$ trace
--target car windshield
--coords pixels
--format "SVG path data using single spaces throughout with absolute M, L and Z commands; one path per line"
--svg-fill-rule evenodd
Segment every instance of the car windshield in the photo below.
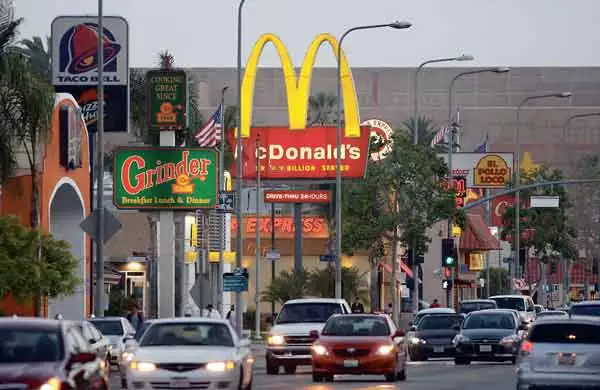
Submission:
M 530 342 L 537 343 L 556 343 L 579 344 L 600 344 L 600 325 L 585 324 L 573 322 L 561 323 L 537 324 L 531 329 L 528 338 Z
M 140 339 L 143 334 L 149 326 L 152 323 L 148 321 L 145 321 L 136 332 L 135 336 L 135 340 L 139 342 Z
M 474 311 L 497 308 L 497 305 L 493 302 L 464 302 L 460 304 L 460 306 L 461 312 L 467 314 Z
M 451 315 L 453 316 L 435 315 L 428 315 L 423 318 L 419 323 L 418 328 L 420 330 L 436 330 L 451 329 L 455 326 L 460 324 L 462 320 L 462 316 Z
M 583 305 L 575 305 L 571 307 L 570 312 L 573 315 L 596 316 L 600 316 L 600 305 L 585 305 L 581 304 Z
M 144 347 L 159 346 L 215 346 L 234 347 L 234 339 L 227 325 L 220 323 L 203 322 L 191 323 L 173 323 L 151 324 L 141 337 L 140 346 Z
M 277 318 L 276 324 L 299 323 L 325 323 L 334 314 L 341 314 L 342 312 L 341 305 L 336 303 L 295 303 L 293 304 L 285 304 Z
M 322 332 L 322 335 L 327 336 L 388 336 L 391 334 L 390 329 L 385 319 L 375 317 L 371 317 L 356 315 L 350 316 L 342 316 L 329 319 Z
M 91 321 L 102 334 L 106 336 L 123 335 L 124 331 L 122 323 L 120 320 L 98 320 L 94 321 Z
M 63 351 L 62 338 L 58 329 L 47 329 L 29 328 L 25 325 L 21 324 L 16 324 L 10 327 L 4 327 L 0 328 L 0 363 L 23 363 L 46 362 L 55 362 L 63 359 Z
M 525 311 L 525 306 L 523 298 L 515 297 L 498 297 L 496 298 L 492 298 L 496 303 L 498 308 L 505 309 L 511 309 L 519 311 Z
M 479 314 L 475 313 L 467 317 L 463 325 L 463 329 L 515 329 L 515 320 L 513 315 L 508 313 L 493 313 Z

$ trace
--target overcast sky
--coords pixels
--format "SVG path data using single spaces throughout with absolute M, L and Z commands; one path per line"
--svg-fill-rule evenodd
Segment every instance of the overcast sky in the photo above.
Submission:
M 387 23 L 396 19 L 410 21 L 414 26 L 409 30 L 385 30 L 356 32 L 345 41 L 344 46 L 351 66 L 414 66 L 423 60 L 466 53 L 473 54 L 477 60 L 468 64 L 475 66 L 600 66 L 600 30 L 598 23 L 600 0 L 247 0 L 244 10 L 243 42 L 244 62 L 254 41 L 264 32 L 276 33 L 283 40 L 296 64 L 300 62 L 310 42 L 318 33 L 329 32 L 337 36 L 347 28 L 363 24 Z M 211 67 L 236 66 L 237 0 L 104 0 L 105 15 L 122 15 L 130 22 L 130 66 L 155 66 L 158 51 L 168 49 L 173 52 L 177 66 Z M 52 18 L 60 15 L 97 14 L 97 0 L 15 0 L 16 14 L 26 20 L 20 31 L 22 37 L 49 35 Z M 261 62 L 262 66 L 279 66 L 274 49 L 267 49 Z M 323 66 L 334 66 L 332 56 L 324 51 L 317 64 Z

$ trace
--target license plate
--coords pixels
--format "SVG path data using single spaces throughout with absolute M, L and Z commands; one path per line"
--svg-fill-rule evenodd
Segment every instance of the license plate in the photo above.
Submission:
M 492 350 L 492 346 L 490 345 L 480 345 L 479 347 L 479 351 L 482 352 L 491 352 Z
M 349 368 L 353 368 L 358 367 L 358 363 L 360 363 L 356 360 L 344 360 L 344 364 L 343 362 L 344 367 Z
M 186 389 L 190 387 L 190 383 L 188 380 L 182 379 L 175 379 L 170 381 L 170 387 L 176 389 Z
M 433 348 L 434 353 L 443 353 L 445 350 L 446 349 L 442 346 L 437 346 Z

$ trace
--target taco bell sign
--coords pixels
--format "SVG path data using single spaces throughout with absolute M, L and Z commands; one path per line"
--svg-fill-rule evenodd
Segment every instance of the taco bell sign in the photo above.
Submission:
M 127 21 L 123 17 L 109 16 L 104 18 L 103 32 L 99 31 L 96 17 L 84 16 L 60 16 L 53 20 L 51 27 L 52 41 L 52 77 L 54 86 L 66 85 L 75 86 L 97 84 L 98 62 L 97 54 L 98 38 L 100 33 L 103 41 L 104 61 L 104 81 L 106 86 L 128 85 L 129 60 L 128 56 L 129 42 L 129 29 Z

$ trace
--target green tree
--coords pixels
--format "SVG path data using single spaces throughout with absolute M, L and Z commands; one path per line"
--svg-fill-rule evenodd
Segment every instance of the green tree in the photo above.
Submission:
M 522 202 L 520 209 L 520 245 L 522 249 L 533 249 L 536 257 L 540 262 L 546 264 L 550 262 L 571 261 L 577 258 L 575 242 L 576 238 L 576 230 L 572 225 L 568 217 L 568 212 L 572 205 L 567 192 L 564 186 L 545 186 L 521 191 L 520 195 Z M 552 169 L 542 166 L 534 172 L 521 172 L 521 185 L 533 184 L 537 182 L 562 180 L 563 176 L 560 170 Z M 506 209 L 502 217 L 504 224 L 501 234 L 502 239 L 509 241 L 514 245 L 513 239 L 515 232 L 514 222 L 515 216 L 515 209 L 514 205 Z M 523 207 L 533 195 L 550 196 L 559 196 L 559 208 L 535 208 Z M 525 234 L 528 230 L 531 234 Z
M 7 52 L 9 48 L 13 45 L 15 39 L 18 34 L 18 28 L 21 24 L 23 22 L 23 18 L 13 19 L 12 16 L 12 10 L 7 7 L 0 7 L 0 56 L 4 56 Z
M 346 181 L 343 186 L 343 197 L 342 212 L 344 216 L 342 250 L 350 255 L 359 250 L 365 250 L 374 269 L 386 253 L 385 248 L 388 243 L 392 250 L 392 258 L 396 257 L 395 249 L 398 243 L 415 248 L 422 253 L 426 253 L 430 240 L 427 234 L 427 229 L 437 222 L 450 217 L 462 225 L 464 216 L 455 207 L 455 191 L 439 184 L 439 179 L 448 175 L 448 169 L 445 163 L 437 156 L 436 151 L 427 145 L 413 145 L 411 136 L 405 131 L 395 131 L 392 150 L 385 160 L 377 161 L 369 161 L 365 178 L 359 181 Z M 377 297 L 376 287 L 372 282 L 371 297 Z
M 412 117 L 402 122 L 401 130 L 406 132 L 412 137 L 418 124 L 419 135 L 418 133 L 418 143 L 425 146 L 430 146 L 431 143 L 438 130 L 435 125 L 432 119 L 420 115 L 416 121 L 414 117 Z M 448 147 L 444 143 L 440 143 L 435 146 L 436 152 L 446 152 Z
M 71 254 L 69 243 L 60 240 L 56 240 L 50 235 L 43 233 L 38 229 L 31 229 L 21 225 L 19 218 L 10 216 L 11 217 L 0 217 L 0 296 L 3 297 L 9 293 L 20 302 L 40 293 L 50 298 L 54 298 L 72 293 L 75 287 L 81 282 L 75 275 L 78 264 L 78 260 Z M 41 252 L 41 261 L 37 260 L 38 252 Z M 41 251 L 37 250 L 41 246 Z
M 485 286 L 489 285 L 490 289 L 490 296 L 505 294 L 511 293 L 511 288 L 509 274 L 508 270 L 503 268 L 495 267 L 490 267 L 489 271 L 490 279 L 488 282 L 485 271 L 480 272 L 479 277 L 485 280 Z
M 364 302 L 369 302 L 368 284 L 364 274 L 361 274 L 357 267 L 342 267 L 342 297 L 349 302 L 353 301 L 357 295 Z M 327 298 L 335 296 L 335 268 L 331 266 L 324 268 L 317 268 L 310 272 L 307 287 L 308 295 Z
M 336 120 L 337 108 L 337 96 L 331 93 L 320 92 L 315 95 L 309 97 L 308 106 L 308 125 L 311 126 L 317 125 L 318 126 L 326 126 L 334 124 L 338 121 Z
M 30 39 L 22 39 L 19 43 L 14 49 L 28 58 L 31 64 L 31 67 L 41 75 L 41 77 L 51 83 L 51 37 L 46 37 L 45 40 L 38 36 L 36 36 Z
M 307 285 L 310 275 L 306 269 L 301 270 L 303 271 L 297 272 L 280 271 L 280 273 L 262 293 L 262 301 L 282 304 L 288 300 L 305 297 L 307 294 Z

